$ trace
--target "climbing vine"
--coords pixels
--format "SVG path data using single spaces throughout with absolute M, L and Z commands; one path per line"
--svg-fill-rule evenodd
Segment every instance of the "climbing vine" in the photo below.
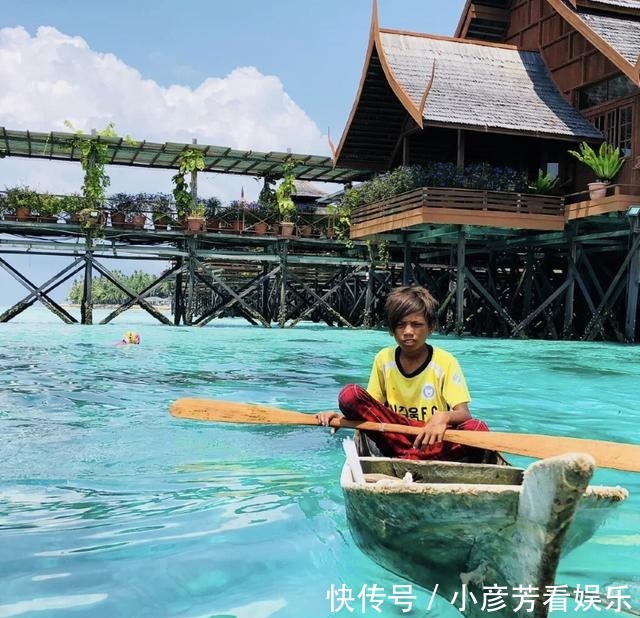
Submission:
M 202 151 L 196 149 L 188 148 L 180 154 L 178 172 L 171 178 L 174 184 L 174 188 L 172 192 L 175 200 L 178 217 L 182 219 L 191 214 L 198 216 L 199 210 L 192 197 L 187 179 L 187 175 L 195 171 L 203 170 L 205 165 L 204 155 Z
M 101 137 L 117 137 L 113 123 L 109 123 L 103 130 L 89 136 L 85 134 L 80 130 L 76 130 L 68 120 L 64 125 L 75 130 L 74 146 L 80 151 L 80 160 L 84 173 L 82 192 L 89 208 L 97 209 L 102 207 L 106 200 L 106 189 L 110 184 L 110 180 L 105 170 L 105 166 L 108 161 L 108 143 L 100 141 Z
M 276 206 L 281 222 L 290 222 L 296 212 L 296 206 L 292 198 L 296 193 L 295 179 L 294 170 L 297 164 L 295 160 L 289 158 L 283 162 L 283 177 L 281 182 L 275 190 Z

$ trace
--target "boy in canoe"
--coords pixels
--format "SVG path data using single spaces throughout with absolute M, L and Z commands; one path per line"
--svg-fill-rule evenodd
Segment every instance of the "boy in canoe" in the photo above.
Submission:
M 470 397 L 463 374 L 455 357 L 444 350 L 427 344 L 427 339 L 435 329 L 438 303 L 424 287 L 401 287 L 392 291 L 386 299 L 385 310 L 389 331 L 398 345 L 382 349 L 375 357 L 367 389 L 351 384 L 344 387 L 338 397 L 340 409 L 347 419 L 418 426 L 424 426 L 423 430 L 416 438 L 396 433 L 366 432 L 366 437 L 376 445 L 372 454 L 409 459 L 434 459 L 456 461 L 480 461 L 484 451 L 442 441 L 447 428 L 476 431 L 489 431 L 485 423 L 472 417 L 468 405 Z M 331 420 L 339 415 L 334 412 L 316 414 L 319 424 L 328 426 Z

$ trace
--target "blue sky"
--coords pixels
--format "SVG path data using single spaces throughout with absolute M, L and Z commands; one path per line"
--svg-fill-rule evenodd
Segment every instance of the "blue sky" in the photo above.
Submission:
M 239 66 L 255 66 L 262 74 L 278 76 L 291 97 L 325 133 L 329 126 L 336 142 L 342 131 L 352 104 L 360 77 L 369 29 L 371 10 L 371 0 L 318 0 L 303 2 L 288 0 L 235 0 L 229 3 L 218 0 L 186 0 L 181 3 L 164 0 L 115 0 L 105 3 L 64 0 L 21 0 L 4 3 L 1 23 L 2 27 L 23 26 L 31 35 L 42 25 L 53 26 L 65 34 L 82 36 L 94 51 L 112 53 L 146 77 L 165 87 L 176 83 L 195 87 L 209 76 L 223 77 Z M 464 0 L 381 0 L 379 4 L 380 23 L 386 27 L 448 35 L 453 35 Z
M 181 3 L 164 0 L 113 0 L 99 3 L 68 0 L 22 0 L 3 3 L 0 21 L 0 127 L 41 131 L 64 130 L 65 119 L 81 130 L 99 129 L 114 121 L 118 133 L 153 141 L 189 141 L 266 151 L 291 149 L 299 153 L 328 154 L 327 129 L 337 145 L 353 103 L 364 61 L 371 17 L 371 0 L 322 0 L 298 2 L 291 0 L 185 0 Z M 465 0 L 379 0 L 380 24 L 385 27 L 452 36 Z M 7 158 L 0 162 L 0 188 L 19 184 L 57 193 L 78 191 L 82 177 L 79 165 Z M 169 172 L 111 168 L 111 191 L 171 191 Z M 249 199 L 258 194 L 260 184 L 249 179 L 209 174 L 199 180 L 199 195 L 237 198 L 242 184 Z M 65 261 L 11 258 L 35 283 L 47 279 Z M 4 290 L 0 305 L 23 297 L 24 289 L 11 280 L 5 288 L 5 272 L 0 273 Z

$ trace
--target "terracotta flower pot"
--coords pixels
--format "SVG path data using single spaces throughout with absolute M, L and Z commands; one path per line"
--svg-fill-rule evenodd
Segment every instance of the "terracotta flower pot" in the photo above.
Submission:
M 125 223 L 125 215 L 123 212 L 113 211 L 111 214 L 111 223 L 113 227 L 123 227 Z
M 254 224 L 254 230 L 257 236 L 258 235 L 265 235 L 267 231 L 267 223 L 263 222 L 258 222 Z
M 600 199 L 606 197 L 608 182 L 597 181 L 597 182 L 588 183 L 588 186 L 591 200 Z
M 132 218 L 132 224 L 135 230 L 136 229 L 144 229 L 146 221 L 146 216 L 144 215 L 134 215 Z
M 280 235 L 284 237 L 291 237 L 293 234 L 293 232 L 295 225 L 293 222 L 283 222 L 281 223 L 280 224 Z
M 202 217 L 197 217 L 187 216 L 185 222 L 185 228 L 187 233 L 196 233 L 204 231 L 205 227 L 205 219 Z
M 31 212 L 29 207 L 18 207 L 16 210 L 16 219 L 20 221 L 28 220 L 30 218 Z
M 157 230 L 166 230 L 168 226 L 169 221 L 169 217 L 166 215 L 157 215 L 154 219 L 154 228 Z

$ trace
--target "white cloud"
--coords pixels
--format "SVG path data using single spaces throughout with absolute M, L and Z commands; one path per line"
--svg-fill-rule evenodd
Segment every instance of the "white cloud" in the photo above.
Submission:
M 34 37 L 21 27 L 0 29 L 0 83 L 4 84 L 0 97 L 0 124 L 7 128 L 40 131 L 65 130 L 64 121 L 69 120 L 74 126 L 87 132 L 114 122 L 118 133 L 150 141 L 189 141 L 196 137 L 199 143 L 267 151 L 292 149 L 295 153 L 328 154 L 327 140 L 317 126 L 288 95 L 278 77 L 262 75 L 255 67 L 238 67 L 225 77 L 210 77 L 195 88 L 178 85 L 163 87 L 152 80 L 143 78 L 135 68 L 129 66 L 112 54 L 93 51 L 81 37 L 67 35 L 51 27 L 40 27 Z M 0 163 L 0 187 L 27 184 L 36 188 L 58 192 L 79 190 L 82 175 L 78 165 L 31 160 L 3 159 Z M 145 171 L 111 167 L 112 191 L 171 191 L 170 172 Z M 248 178 L 205 174 L 198 185 L 202 195 L 216 194 L 224 199 L 236 198 L 241 184 L 250 198 L 256 196 L 261 185 Z

